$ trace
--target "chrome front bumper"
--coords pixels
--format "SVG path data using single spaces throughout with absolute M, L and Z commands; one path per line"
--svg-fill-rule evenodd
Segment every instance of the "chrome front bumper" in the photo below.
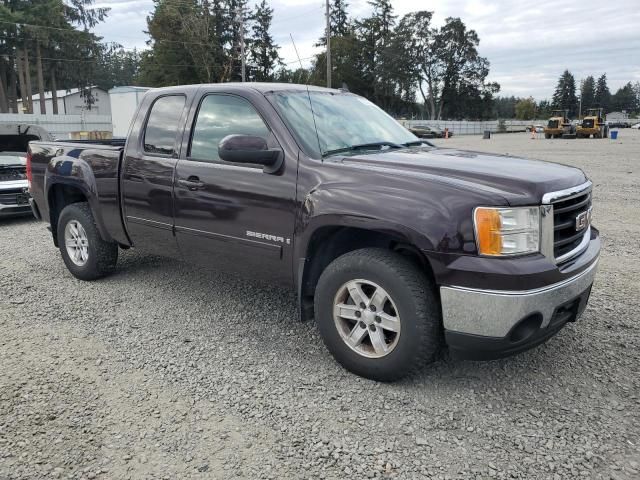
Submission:
M 7 217 L 31 214 L 32 210 L 29 204 L 0 204 L 0 217 Z
M 558 307 L 582 295 L 593 283 L 597 267 L 597 259 L 587 269 L 564 281 L 533 290 L 519 291 L 499 291 L 447 286 L 440 287 L 444 330 L 477 336 L 500 338 L 507 337 L 515 326 L 521 321 L 533 315 L 541 315 L 540 330 L 548 327 Z

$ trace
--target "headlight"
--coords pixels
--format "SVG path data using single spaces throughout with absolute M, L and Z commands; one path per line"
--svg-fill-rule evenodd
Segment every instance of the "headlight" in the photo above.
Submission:
M 496 208 L 477 207 L 474 212 L 474 223 L 478 250 L 481 255 L 504 256 L 538 252 L 540 247 L 540 207 Z

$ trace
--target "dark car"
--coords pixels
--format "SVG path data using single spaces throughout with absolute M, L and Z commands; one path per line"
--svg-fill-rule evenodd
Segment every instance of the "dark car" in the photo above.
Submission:
M 344 367 L 364 377 L 386 381 L 398 379 L 432 360 L 445 343 L 455 357 L 486 359 L 514 354 L 544 342 L 569 322 L 575 322 L 585 309 L 595 275 L 600 249 L 599 232 L 591 226 L 592 184 L 580 169 L 553 163 L 443 148 L 417 138 L 370 101 L 342 90 L 290 84 L 230 83 L 172 87 L 148 91 L 141 101 L 124 145 L 118 142 L 30 142 L 32 206 L 35 214 L 47 222 L 67 268 L 76 277 L 88 281 L 111 273 L 116 265 L 119 248 L 137 248 L 272 285 L 282 285 L 296 291 L 301 319 L 314 319 L 327 348 Z M 255 301 L 248 281 L 244 301 Z
M 6 152 L 0 152 L 0 217 L 19 216 L 32 216 L 32 212 L 29 203 L 28 184 L 26 171 L 27 157 L 27 153 L 23 152 Z
M 415 135 L 420 138 L 445 138 L 445 131 L 437 127 L 426 125 L 414 125 L 408 128 L 408 130 Z M 447 136 L 452 137 L 453 133 L 449 131 Z

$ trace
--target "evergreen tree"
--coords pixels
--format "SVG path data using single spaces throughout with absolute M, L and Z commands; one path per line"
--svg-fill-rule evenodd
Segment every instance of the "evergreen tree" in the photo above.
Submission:
M 392 90 L 390 77 L 393 73 L 392 60 L 393 52 L 390 48 L 393 37 L 393 31 L 397 16 L 393 14 L 393 7 L 390 0 L 369 0 L 368 2 L 373 8 L 373 12 L 369 24 L 372 29 L 372 35 L 374 50 L 374 69 L 373 67 L 375 81 L 374 86 L 374 97 L 376 102 L 383 106 L 388 106 Z
M 628 82 L 615 93 L 611 98 L 611 110 L 616 111 L 625 111 L 629 113 L 638 111 L 639 107 L 638 103 L 638 99 L 632 83 Z
M 88 31 L 106 18 L 109 9 L 94 7 L 94 0 L 32 0 L 28 1 L 2 0 L 0 4 L 0 17 L 3 21 L 0 26 L 0 112 L 17 111 L 17 98 L 23 99 L 23 108 L 28 112 L 34 112 L 32 98 L 35 91 L 41 94 L 40 110 L 45 112 L 44 90 L 79 87 L 83 93 L 89 91 L 87 87 L 96 82 L 96 66 L 99 59 L 100 46 L 97 37 Z M 57 113 L 57 102 L 54 94 L 53 113 Z M 86 105 L 90 108 L 92 100 L 89 94 L 86 99 Z
M 582 107 L 583 112 L 590 108 L 593 108 L 593 105 L 595 105 L 595 81 L 593 76 L 589 76 L 581 83 L 581 91 L 580 96 Z
M 490 102 L 494 94 L 498 92 L 500 87 L 497 83 L 484 83 L 489 72 L 489 61 L 478 54 L 479 37 L 474 30 L 469 30 L 460 18 L 447 18 L 443 27 L 436 31 L 433 48 L 433 54 L 436 59 L 435 76 L 436 80 L 439 84 L 440 97 L 432 118 L 440 118 L 444 115 L 449 118 L 463 118 L 467 116 L 465 104 L 476 104 Z
M 494 113 L 493 118 L 504 119 L 512 119 L 516 117 L 515 108 L 516 104 L 522 99 L 517 98 L 513 96 L 508 97 L 499 97 L 495 98 L 494 103 Z
M 281 64 L 281 60 L 278 53 L 278 45 L 275 44 L 272 36 L 269 31 L 273 14 L 273 9 L 269 7 L 265 0 L 262 0 L 260 4 L 256 6 L 253 16 L 253 24 L 251 28 L 250 47 L 249 56 L 251 68 L 250 76 L 253 81 L 268 81 L 272 79 L 277 66 Z
M 538 104 L 537 113 L 536 117 L 539 119 L 545 119 L 550 117 L 552 112 L 552 103 L 548 100 L 547 99 L 540 101 Z
M 599 77 L 596 83 L 594 103 L 594 107 L 603 108 L 606 114 L 610 109 L 611 94 L 607 84 L 606 73 Z
M 330 6 L 330 16 L 331 36 L 343 36 L 348 35 L 351 31 L 351 26 L 347 11 L 349 4 L 344 0 L 333 0 Z
M 569 109 L 569 117 L 576 116 L 578 105 L 576 94 L 576 85 L 574 76 L 567 70 L 565 70 L 559 79 L 553 97 L 553 107 L 559 109 Z

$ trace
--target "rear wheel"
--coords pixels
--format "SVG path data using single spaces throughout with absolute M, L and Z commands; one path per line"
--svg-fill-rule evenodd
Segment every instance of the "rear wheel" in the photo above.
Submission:
M 89 206 L 86 202 L 67 205 L 61 212 L 57 228 L 58 244 L 65 264 L 70 272 L 76 277 L 83 280 L 92 280 L 103 277 L 113 271 L 117 262 L 118 250 L 117 244 L 104 241 L 99 233 Z
M 362 249 L 343 255 L 330 264 L 321 275 L 315 293 L 316 322 L 326 346 L 340 364 L 357 375 L 380 381 L 393 381 L 401 378 L 431 361 L 441 345 L 441 328 L 440 307 L 433 287 L 424 273 L 404 257 L 396 253 L 381 249 Z
M 551 138 L 551 134 L 545 133 L 545 139 L 549 139 Z

